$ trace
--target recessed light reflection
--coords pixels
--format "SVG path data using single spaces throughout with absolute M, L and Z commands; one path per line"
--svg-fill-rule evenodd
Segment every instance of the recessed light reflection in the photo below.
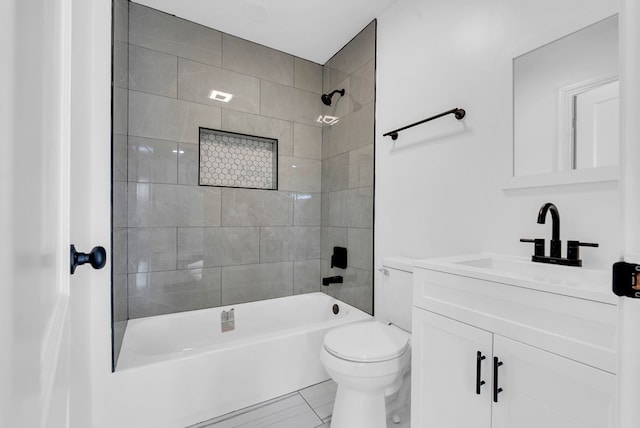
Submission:
M 173 153 L 183 154 L 185 153 L 184 150 L 172 150 Z
M 328 115 L 320 115 L 317 120 L 318 123 L 326 124 L 327 125 L 331 125 L 329 126 L 336 124 L 340 119 L 337 117 L 332 116 Z
M 233 94 L 227 93 L 220 91 L 216 90 L 212 90 L 209 96 L 209 98 L 215 100 L 227 103 L 233 98 Z

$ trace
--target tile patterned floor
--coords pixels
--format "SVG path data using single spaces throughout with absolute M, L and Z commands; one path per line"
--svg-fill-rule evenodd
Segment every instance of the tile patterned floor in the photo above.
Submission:
M 187 428 L 329 428 L 330 422 L 337 386 L 331 379 L 293 393 L 206 421 Z M 387 427 L 392 428 L 409 428 L 410 411 L 409 400 L 410 382 L 408 374 L 400 391 L 387 399 L 387 408 L 400 417 L 400 423 L 393 423 L 390 415 L 387 420 Z
M 329 380 L 293 393 L 265 402 L 207 421 L 194 425 L 188 428 L 263 428 L 269 427 L 276 428 L 328 428 L 337 386 L 333 381 Z

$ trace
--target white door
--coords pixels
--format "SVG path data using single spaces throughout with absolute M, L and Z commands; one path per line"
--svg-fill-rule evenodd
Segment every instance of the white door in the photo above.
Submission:
M 498 396 L 498 402 L 493 404 L 493 428 L 613 428 L 612 422 L 615 384 L 615 376 L 611 374 L 530 346 L 500 336 L 494 335 L 494 355 L 504 364 L 498 368 L 498 387 L 503 390 Z
M 413 341 L 415 345 L 412 351 L 412 411 L 411 426 L 415 428 L 491 428 L 491 387 L 492 333 L 414 307 L 413 314 Z
M 72 390 L 71 384 L 77 385 L 79 375 L 88 382 L 90 377 L 82 369 L 90 363 L 77 349 L 87 349 L 86 343 L 70 342 L 79 329 L 91 322 L 85 316 L 72 326 L 69 320 L 84 312 L 73 309 L 71 289 L 86 284 L 87 279 L 69 279 L 69 237 L 80 240 L 87 232 L 70 227 L 71 211 L 78 212 L 79 205 L 89 205 L 89 200 L 78 195 L 71 206 L 69 195 L 76 187 L 70 186 L 70 153 L 72 148 L 88 145 L 97 122 L 107 127 L 103 140 L 108 140 L 108 59 L 109 55 L 108 32 L 110 18 L 108 2 L 101 1 L 99 11 L 96 0 L 6 0 L 0 14 L 0 50 L 3 58 L 0 74 L 1 93 L 0 102 L 0 245 L 0 428 L 91 426 L 80 421 L 73 403 L 89 399 L 86 386 Z M 100 119 L 93 123 L 78 117 L 74 110 L 95 111 L 86 100 L 92 97 L 91 79 L 97 75 L 103 82 L 106 104 Z M 98 53 L 85 46 L 94 44 L 99 39 L 105 47 Z M 91 65 L 102 60 L 105 70 L 91 70 Z M 90 250 L 83 241 L 81 251 Z M 91 16 L 100 16 L 99 20 L 91 20 Z
M 0 224 L 2 240 L 1 271 L 2 291 L 0 301 L 1 331 L 0 427 L 63 427 L 68 425 L 69 297 L 69 149 L 70 119 L 70 0 L 12 0 L 3 3 L 1 38 L 6 45 L 3 54 L 2 100 L 2 153 L 1 157 L 2 185 Z
M 576 169 L 619 165 L 620 130 L 619 109 L 619 82 L 617 80 L 578 94 L 575 98 L 575 151 Z

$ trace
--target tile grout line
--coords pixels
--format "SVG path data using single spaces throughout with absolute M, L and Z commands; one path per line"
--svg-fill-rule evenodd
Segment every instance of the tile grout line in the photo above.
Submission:
M 323 419 L 322 419 L 311 405 L 306 399 L 302 393 L 301 395 L 300 389 L 297 393 L 302 399 L 305 403 L 311 410 L 320 421 L 321 424 L 324 423 Z
M 228 413 L 228 414 L 211 419 L 216 422 L 212 422 L 209 425 L 207 420 L 186 428 L 206 428 L 210 427 L 214 428 L 218 424 L 246 414 L 272 405 L 295 396 L 297 394 L 299 395 L 298 391 L 297 391 L 276 398 L 241 409 L 234 411 Z M 200 425 L 205 424 L 207 425 Z

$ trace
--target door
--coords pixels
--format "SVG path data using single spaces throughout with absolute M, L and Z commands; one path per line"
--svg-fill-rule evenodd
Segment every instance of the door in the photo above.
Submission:
M 619 81 L 616 80 L 596 87 L 575 96 L 575 153 L 576 169 L 619 165 L 620 128 L 619 111 Z
M 3 4 L 1 38 L 7 50 L 3 50 L 3 57 L 10 59 L 3 63 L 3 94 L 2 121 L 2 185 L 0 225 L 2 240 L 2 296 L 0 300 L 2 356 L 0 387 L 0 427 L 63 427 L 68 425 L 69 297 L 69 161 L 70 109 L 70 29 L 71 9 L 69 0 L 11 0 Z
M 498 395 L 498 402 L 492 404 L 493 428 L 612 428 L 613 401 L 615 386 L 615 376 L 611 374 L 533 347 L 500 336 L 494 335 L 494 355 L 503 363 L 498 369 L 498 387 L 503 389 Z
M 415 428 L 491 428 L 491 385 L 492 333 L 414 307 L 413 313 L 412 388 L 412 411 L 411 426 Z
M 87 304 L 74 305 L 72 289 L 87 285 L 87 279 L 69 279 L 69 237 L 72 232 L 75 239 L 87 238 L 85 231 L 70 228 L 70 213 L 91 211 L 90 198 L 79 196 L 71 203 L 69 195 L 79 186 L 71 187 L 71 148 L 89 145 L 96 123 L 107 124 L 104 139 L 108 140 L 108 51 L 109 6 L 96 8 L 97 0 L 7 0 L 0 15 L 0 47 L 4 60 L 0 72 L 1 95 L 0 100 L 0 128 L 2 152 L 0 164 L 0 427 L 47 427 L 90 426 L 87 419 L 75 415 L 91 411 L 86 400 L 90 400 L 89 377 L 81 368 L 90 364 L 86 354 L 80 355 L 78 350 L 87 348 L 86 344 L 73 339 L 80 329 L 91 322 L 83 315 L 72 326 L 70 321 L 78 306 L 90 310 Z M 91 82 L 95 75 L 104 80 L 105 105 L 103 118 L 88 121 L 78 117 L 74 111 L 96 112 L 86 100 L 95 97 Z M 104 52 L 79 48 L 96 42 L 96 32 L 104 42 Z M 106 62 L 106 71 L 89 69 L 97 61 Z M 85 188 L 96 181 L 84 174 Z M 100 14 L 101 18 L 92 22 L 91 17 Z M 74 412 L 73 407 L 88 409 Z M 85 387 L 74 387 L 84 381 Z

